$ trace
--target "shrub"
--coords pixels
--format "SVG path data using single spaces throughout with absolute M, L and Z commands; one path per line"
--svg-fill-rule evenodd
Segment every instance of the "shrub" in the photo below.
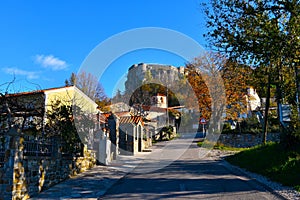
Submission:
M 284 144 L 286 148 L 292 148 L 296 147 L 300 145 L 300 122 L 298 118 L 298 113 L 296 107 L 294 107 L 296 106 L 292 107 L 292 112 L 291 121 L 288 126 L 287 129 L 283 130 L 283 132 L 281 140 L 283 144 Z
M 225 122 L 223 127 L 222 134 L 229 134 L 234 132 L 235 131 L 231 129 L 231 124 L 229 122 Z

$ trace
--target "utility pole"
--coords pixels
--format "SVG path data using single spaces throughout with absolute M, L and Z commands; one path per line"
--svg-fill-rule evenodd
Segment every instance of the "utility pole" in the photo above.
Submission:
M 168 86 L 167 84 L 166 94 L 167 92 L 166 99 L 166 105 L 167 109 L 166 107 L 167 121 L 167 128 L 169 125 L 169 119 L 168 106 L 169 108 L 168 101 Z

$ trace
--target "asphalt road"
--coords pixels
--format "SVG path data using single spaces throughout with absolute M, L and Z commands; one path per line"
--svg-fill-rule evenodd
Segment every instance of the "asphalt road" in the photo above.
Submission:
M 224 165 L 224 161 L 220 160 L 212 160 L 207 157 L 199 158 L 199 147 L 193 142 L 186 151 L 175 160 L 168 165 L 161 168 L 159 166 L 157 171 L 146 170 L 143 173 L 143 169 L 159 165 L 164 160 L 153 160 L 149 159 L 141 164 L 110 188 L 101 199 L 168 199 L 226 199 L 230 200 L 241 199 L 253 199 L 257 200 L 270 199 L 281 199 L 268 191 L 264 186 L 253 180 L 245 176 L 239 172 L 232 171 Z M 179 139 L 168 153 L 179 149 L 178 142 L 185 143 L 191 143 L 189 140 Z

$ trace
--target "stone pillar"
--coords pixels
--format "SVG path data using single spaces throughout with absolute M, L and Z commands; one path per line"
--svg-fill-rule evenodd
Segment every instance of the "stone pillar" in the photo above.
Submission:
M 0 199 L 12 199 L 13 181 L 14 163 L 14 159 L 15 149 L 10 148 L 15 144 L 12 137 L 8 135 L 5 135 L 4 140 L 5 154 L 4 157 L 4 164 L 2 168 L 0 170 Z
M 116 159 L 117 156 L 119 151 L 118 146 L 119 148 L 119 121 L 118 117 L 113 114 L 108 118 L 108 124 L 110 132 L 111 148 L 112 158 L 115 159 Z
M 25 199 L 29 198 L 26 181 L 25 175 L 25 171 L 23 165 L 23 138 L 20 134 L 16 129 L 11 129 L 5 136 L 5 152 L 4 165 L 0 172 L 0 199 Z
M 28 192 L 27 190 L 27 186 L 25 174 L 25 170 L 23 164 L 23 151 L 24 147 L 23 144 L 24 138 L 21 136 L 15 136 L 15 143 L 14 165 L 13 184 L 13 199 L 25 199 L 29 198 Z

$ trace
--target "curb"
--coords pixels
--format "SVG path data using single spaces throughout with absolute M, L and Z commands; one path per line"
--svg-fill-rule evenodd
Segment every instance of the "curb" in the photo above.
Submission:
M 251 175 L 256 173 L 251 172 L 252 174 L 251 173 L 246 170 L 239 167 L 231 164 L 228 162 L 223 158 L 220 159 L 222 166 L 223 166 L 234 174 L 239 176 L 239 173 L 238 175 L 237 171 L 244 176 L 252 180 L 257 183 L 257 184 L 261 186 L 267 191 L 279 198 L 285 200 L 290 200 L 283 195 L 276 191 L 277 190 L 273 188 L 267 185 L 267 184 L 253 176 L 254 175 Z M 256 174 L 257 176 L 261 176 L 263 175 Z

